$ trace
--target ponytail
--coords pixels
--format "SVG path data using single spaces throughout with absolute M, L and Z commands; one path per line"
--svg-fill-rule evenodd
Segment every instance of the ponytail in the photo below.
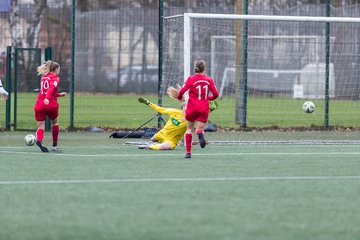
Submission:
M 54 72 L 56 69 L 60 67 L 60 65 L 56 62 L 54 62 L 50 60 L 49 60 L 47 61 L 46 61 L 41 65 L 37 67 L 38 76 L 39 75 L 44 75 L 50 72 Z

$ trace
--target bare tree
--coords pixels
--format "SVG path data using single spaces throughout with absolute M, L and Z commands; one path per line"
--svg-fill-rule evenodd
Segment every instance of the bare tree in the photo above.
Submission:
M 25 36 L 21 36 L 20 20 L 19 13 L 19 7 L 18 0 L 12 0 L 12 10 L 10 13 L 10 21 L 12 42 L 12 46 L 16 48 L 20 48 L 24 47 L 29 48 L 37 48 L 39 44 L 41 21 L 44 11 L 47 6 L 46 0 L 34 0 L 34 4 L 35 10 L 32 15 L 30 19 L 26 19 L 26 27 Z M 34 79 L 34 73 L 36 69 L 37 63 L 36 59 L 36 55 L 34 51 L 27 51 L 25 55 L 24 51 L 19 51 L 18 60 L 17 65 L 18 63 L 18 69 L 21 69 L 22 77 L 20 80 L 20 85 L 25 89 L 30 89 L 36 87 L 36 82 L 28 81 L 30 79 Z
M 9 17 L 10 22 L 10 26 L 12 42 L 12 46 L 17 47 L 22 47 L 22 43 L 20 35 L 20 24 L 19 9 L 18 0 L 13 0 L 12 3 L 12 10 L 10 13 L 10 19 Z

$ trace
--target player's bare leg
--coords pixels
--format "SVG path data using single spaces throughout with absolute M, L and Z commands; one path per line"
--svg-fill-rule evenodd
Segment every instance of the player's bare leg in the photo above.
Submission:
M 149 149 L 154 150 L 171 150 L 172 148 L 169 142 L 164 142 L 160 144 L 156 144 L 149 146 Z
M 170 143 L 166 141 L 166 142 L 161 143 L 159 147 L 159 150 L 171 150 L 172 148 Z M 151 150 L 151 147 L 150 148 Z
M 158 150 L 171 150 L 172 148 L 169 142 L 164 142 L 159 144 L 145 145 L 140 145 L 139 148 L 140 149 Z
M 44 137 L 45 127 L 45 121 L 37 121 L 37 124 L 38 128 L 36 132 L 36 144 L 40 149 L 43 152 L 49 152 L 48 148 L 45 147 L 42 142 Z

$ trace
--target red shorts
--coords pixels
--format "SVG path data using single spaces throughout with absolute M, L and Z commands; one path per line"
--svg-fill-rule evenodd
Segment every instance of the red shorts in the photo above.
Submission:
M 58 113 L 59 105 L 57 104 L 51 104 L 47 105 L 43 104 L 35 104 L 34 109 L 35 113 L 35 117 L 36 121 L 44 121 L 46 120 L 46 116 L 48 116 L 50 120 L 53 120 L 57 118 L 58 117 Z
M 208 121 L 209 109 L 209 103 L 206 101 L 197 101 L 193 99 L 189 99 L 189 100 L 186 107 L 186 120 L 190 122 L 200 121 L 205 123 Z
M 195 110 L 187 109 L 186 112 L 186 117 L 185 117 L 187 121 L 191 122 L 200 121 L 206 123 L 208 121 L 209 109 L 208 109 L 204 111 Z

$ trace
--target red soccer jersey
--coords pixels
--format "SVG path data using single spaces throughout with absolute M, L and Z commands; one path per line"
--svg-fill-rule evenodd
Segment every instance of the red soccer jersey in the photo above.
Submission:
M 182 87 L 179 92 L 178 99 L 181 100 L 185 92 L 189 90 L 189 99 L 187 105 L 187 111 L 186 109 L 187 114 L 195 111 L 206 114 L 206 120 L 209 110 L 209 100 L 215 100 L 218 96 L 218 92 L 216 87 L 212 78 L 204 74 L 196 74 L 191 76 L 187 79 Z
M 58 90 L 58 85 L 60 81 L 59 77 L 52 73 L 50 72 L 42 76 L 40 84 L 40 90 L 38 95 L 37 102 L 43 102 L 44 98 L 49 100 L 49 105 L 57 104 Z

